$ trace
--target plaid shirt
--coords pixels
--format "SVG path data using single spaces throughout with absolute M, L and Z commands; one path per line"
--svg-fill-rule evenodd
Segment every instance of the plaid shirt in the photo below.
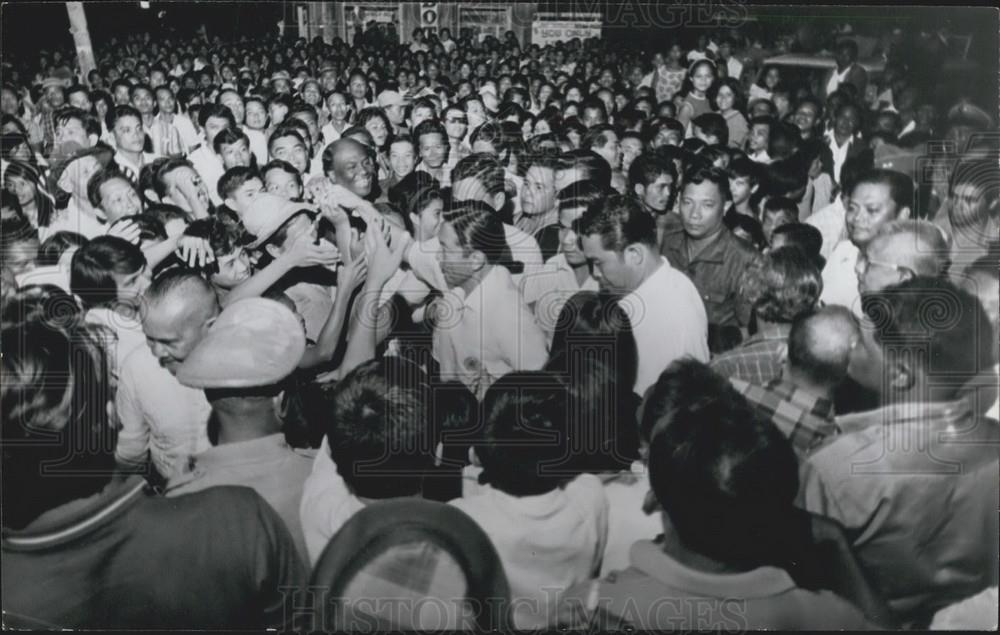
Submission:
M 761 386 L 765 385 L 780 376 L 782 366 L 781 353 L 787 342 L 790 325 L 778 324 L 762 330 L 739 346 L 716 357 L 711 361 L 710 368 L 724 377 L 738 379 Z
M 760 411 L 766 414 L 789 439 L 798 454 L 808 455 L 819 447 L 829 438 L 840 434 L 840 429 L 835 422 L 833 403 L 827 399 L 815 396 L 787 382 L 777 379 L 762 387 L 738 379 L 730 378 L 731 383 L 742 394 Z

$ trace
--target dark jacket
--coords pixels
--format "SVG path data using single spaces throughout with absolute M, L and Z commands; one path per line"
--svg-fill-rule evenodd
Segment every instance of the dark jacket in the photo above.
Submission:
M 681 228 L 664 235 L 660 250 L 673 267 L 687 274 L 704 300 L 709 325 L 747 327 L 753 308 L 740 291 L 742 275 L 760 258 L 760 254 L 747 244 L 734 236 L 727 228 L 723 227 L 716 239 L 691 261 L 688 257 L 688 236 Z

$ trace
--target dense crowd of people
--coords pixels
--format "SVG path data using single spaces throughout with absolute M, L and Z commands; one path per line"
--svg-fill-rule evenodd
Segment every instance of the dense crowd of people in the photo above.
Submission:
M 479 41 L 417 30 L 405 44 L 394 31 L 370 25 L 349 42 L 264 39 L 229 42 L 131 35 L 97 50 L 98 68 L 80 77 L 72 51 L 55 51 L 6 67 L 2 92 L 3 610 L 8 626 L 58 628 L 536 629 L 545 627 L 671 629 L 996 628 L 1000 489 L 997 340 L 1000 318 L 1000 147 L 989 105 L 935 91 L 941 76 L 911 60 L 891 30 L 879 50 L 885 71 L 869 76 L 850 33 L 824 34 L 836 67 L 819 76 L 761 63 L 760 46 L 738 30 L 702 31 L 691 49 L 669 31 L 657 50 L 612 49 L 599 39 L 523 47 L 512 33 Z

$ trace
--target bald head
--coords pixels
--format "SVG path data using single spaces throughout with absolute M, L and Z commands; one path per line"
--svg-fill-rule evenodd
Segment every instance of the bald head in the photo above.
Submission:
M 322 157 L 324 172 L 335 183 L 343 186 L 358 196 L 367 197 L 371 192 L 376 170 L 372 152 L 363 144 L 353 139 L 347 138 L 341 138 L 328 145 L 324 151 Z
M 851 351 L 861 335 L 857 321 L 847 308 L 840 306 L 830 306 L 810 314 L 801 316 L 794 321 L 789 335 L 786 373 L 792 382 L 804 381 L 814 386 L 829 389 L 835 388 L 846 378 Z
M 212 286 L 193 270 L 175 269 L 166 272 L 154 280 L 145 295 L 142 310 L 142 325 L 150 350 L 164 368 L 174 373 L 187 356 L 202 338 L 220 312 L 219 301 Z
M 897 220 L 884 225 L 865 248 L 861 261 L 869 263 L 859 271 L 859 292 L 864 293 L 876 292 L 915 276 L 938 278 L 946 275 L 950 264 L 950 251 L 942 231 L 931 222 L 922 220 Z

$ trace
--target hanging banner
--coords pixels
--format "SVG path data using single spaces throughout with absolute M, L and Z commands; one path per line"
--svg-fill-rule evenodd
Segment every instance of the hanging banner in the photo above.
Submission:
M 487 36 L 491 36 L 502 39 L 504 33 L 511 29 L 511 15 L 509 7 L 483 6 L 476 5 L 466 6 L 459 6 L 459 24 L 460 32 L 469 34 L 481 43 Z
M 541 14 L 537 14 L 532 23 L 532 36 L 531 43 L 536 44 L 543 47 L 558 42 L 566 42 L 575 38 L 582 40 L 602 36 L 602 24 L 599 13 L 579 19 L 547 19 Z
M 399 5 L 386 3 L 347 5 L 344 7 L 345 13 L 345 17 L 349 23 L 355 23 L 359 22 L 364 25 L 371 21 L 381 24 L 388 24 L 392 23 L 399 24 Z
M 434 2 L 423 2 L 420 7 L 420 26 L 427 32 L 436 32 L 439 28 L 439 14 L 438 3 Z

